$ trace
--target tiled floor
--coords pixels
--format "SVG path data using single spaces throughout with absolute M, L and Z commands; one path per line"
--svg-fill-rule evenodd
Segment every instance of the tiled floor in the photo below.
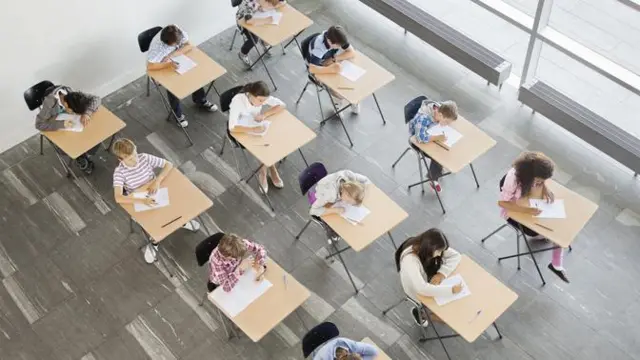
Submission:
M 377 93 L 388 122 L 383 127 L 371 99 L 365 100 L 360 116 L 347 115 L 345 121 L 356 145 L 350 149 L 341 128 L 334 122 L 318 129 L 319 111 L 315 96 L 310 90 L 297 108 L 294 102 L 305 83 L 304 68 L 298 50 L 290 49 L 284 57 L 276 50 L 268 63 L 279 86 L 277 94 L 301 120 L 318 132 L 318 138 L 302 149 L 309 161 L 323 161 L 330 170 L 349 168 L 367 175 L 411 215 L 392 234 L 401 240 L 435 225 L 446 231 L 454 247 L 467 254 L 519 294 L 519 299 L 498 321 L 505 338 L 496 342 L 491 332 L 470 345 L 460 338 L 445 341 L 455 359 L 640 359 L 640 288 L 635 280 L 640 274 L 640 182 L 633 174 L 543 118 L 534 116 L 517 102 L 515 90 L 505 86 L 501 92 L 421 42 L 390 25 L 357 1 L 293 0 L 293 4 L 316 21 L 309 34 L 335 22 L 344 24 L 352 35 L 354 45 L 397 76 L 395 81 Z M 0 346 L 0 358 L 26 360 L 189 359 L 301 359 L 300 340 L 306 331 L 296 316 L 291 316 L 257 344 L 243 336 L 228 342 L 211 306 L 196 306 L 205 287 L 206 269 L 197 267 L 192 250 L 206 235 L 177 232 L 162 243 L 179 267 L 173 279 L 161 265 L 145 265 L 138 247 L 144 242 L 140 234 L 129 235 L 128 217 L 114 203 L 110 179 L 116 160 L 102 152 L 94 175 L 75 184 L 64 177 L 50 147 L 39 157 L 37 138 L 33 138 L 0 155 Z M 402 297 L 389 242 L 382 238 L 360 253 L 349 252 L 345 255 L 364 290 L 356 297 L 338 263 L 329 264 L 322 259 L 325 241 L 320 231 L 311 226 L 298 243 L 292 237 L 306 221 L 307 207 L 295 184 L 303 163 L 295 153 L 281 167 L 287 188 L 271 192 L 275 213 L 266 208 L 254 184 L 240 185 L 230 150 L 220 159 L 217 154 L 225 128 L 223 115 L 199 113 L 187 100 L 187 112 L 195 145 L 189 148 L 184 136 L 166 117 L 157 92 L 146 98 L 143 78 L 106 97 L 105 104 L 128 124 L 122 135 L 136 140 L 140 150 L 169 158 L 215 202 L 203 218 L 209 227 L 235 232 L 266 244 L 270 256 L 313 292 L 299 312 L 307 328 L 325 320 L 336 322 L 344 335 L 358 339 L 369 336 L 395 359 L 445 359 L 439 343 L 420 344 L 407 307 L 402 305 L 384 317 L 380 311 Z M 599 210 L 574 243 L 574 251 L 565 258 L 572 284 L 564 284 L 546 271 L 547 285 L 542 288 L 531 261 L 524 259 L 521 272 L 513 262 L 496 263 L 497 256 L 513 251 L 513 235 L 507 229 L 481 246 L 478 240 L 501 223 L 496 206 L 497 182 L 522 149 L 543 150 L 558 163 L 557 180 L 599 204 Z M 496 139 L 498 144 L 474 164 L 482 187 L 476 189 L 469 169 L 443 180 L 446 216 L 442 216 L 433 193 L 405 189 L 418 176 L 414 158 L 408 154 L 393 171 L 390 165 L 407 145 L 401 106 L 418 94 L 458 101 L 462 114 Z M 227 51 L 233 28 L 203 44 L 201 48 L 230 71 L 216 85 L 223 90 L 250 79 L 267 79 L 262 69 L 244 72 L 235 53 Z M 539 256 L 541 264 L 547 263 L 549 254 Z

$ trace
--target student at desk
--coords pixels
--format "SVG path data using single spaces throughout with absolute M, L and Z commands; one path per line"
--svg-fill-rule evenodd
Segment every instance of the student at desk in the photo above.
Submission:
M 168 25 L 161 30 L 152 40 L 147 55 L 147 69 L 150 71 L 168 69 L 177 69 L 178 64 L 171 60 L 175 56 L 187 54 L 193 47 L 189 41 L 188 34 L 176 25 Z M 214 112 L 218 109 L 216 105 L 209 102 L 206 98 L 206 92 L 203 87 L 192 93 L 192 100 L 202 108 L 207 111 Z M 178 123 L 183 127 L 187 127 L 188 123 L 182 110 L 180 100 L 167 90 L 167 96 L 173 110 L 178 118 Z
M 244 20 L 247 24 L 259 26 L 262 25 L 270 25 L 273 21 L 271 17 L 265 18 L 254 18 L 254 14 L 258 12 L 263 12 L 281 7 L 287 4 L 285 0 L 241 0 L 236 15 L 236 21 Z M 242 28 L 241 32 L 243 33 L 247 40 L 244 42 L 238 55 L 239 57 L 247 67 L 251 67 L 252 63 L 248 55 L 251 50 L 261 40 L 255 35 L 246 29 Z M 266 56 L 270 56 L 269 52 Z
M 304 60 L 308 62 L 309 70 L 312 74 L 336 74 L 340 73 L 341 69 L 340 61 L 347 60 L 354 58 L 356 54 L 353 46 L 348 41 L 346 33 L 341 26 L 331 26 L 329 29 L 316 36 L 315 39 L 311 40 L 309 46 L 309 58 Z M 343 100 L 336 94 L 332 92 L 331 96 L 334 103 L 339 110 L 343 106 Z M 352 104 L 351 109 L 352 113 L 357 114 L 360 112 L 360 104 Z
M 285 106 L 284 102 L 270 95 L 270 91 L 267 85 L 261 81 L 245 84 L 238 94 L 234 96 L 230 104 L 228 126 L 230 133 L 247 133 L 260 132 L 266 129 L 263 124 L 261 128 L 247 127 L 240 125 L 241 118 L 249 117 L 257 122 L 261 122 L 283 110 Z M 265 194 L 268 192 L 268 177 L 270 178 L 274 186 L 279 189 L 283 188 L 284 184 L 278 172 L 277 167 L 274 165 L 268 168 L 264 165 L 259 171 L 258 177 L 260 185 Z M 264 105 L 266 105 L 270 108 L 264 112 L 261 112 Z
M 378 353 L 377 349 L 372 345 L 342 337 L 337 337 L 328 341 L 316 349 L 312 354 L 312 360 L 374 360 Z
M 433 141 L 446 141 L 446 135 L 429 135 L 428 130 L 431 126 L 439 125 L 446 126 L 458 119 L 458 113 L 457 104 L 452 101 L 445 101 L 440 103 L 430 100 L 424 100 L 418 111 L 412 120 L 408 123 L 410 136 L 419 143 L 427 143 Z M 429 172 L 434 181 L 429 183 L 434 191 L 442 192 L 442 188 L 440 184 L 437 180 L 442 176 L 443 168 L 439 163 L 431 159 L 429 166 Z
M 234 234 L 225 234 L 221 239 L 218 245 L 212 252 L 209 259 L 210 268 L 209 279 L 211 283 L 221 286 L 225 292 L 231 291 L 249 266 L 248 262 L 242 262 L 250 253 L 254 257 L 251 265 L 254 269 L 257 276 L 256 281 L 260 281 L 264 276 L 266 257 L 266 251 L 263 246 L 240 237 Z
M 73 122 L 69 120 L 63 121 L 58 121 L 57 117 L 62 114 L 74 114 L 81 115 L 80 120 L 84 126 L 88 125 L 92 116 L 98 109 L 101 103 L 100 97 L 79 92 L 73 91 L 70 87 L 64 86 L 55 86 L 46 90 L 40 111 L 37 113 L 35 126 L 38 131 L 56 131 L 73 127 Z M 99 144 L 75 160 L 78 167 L 87 175 L 91 174 L 94 168 L 94 164 L 90 158 L 100 148 Z
M 508 223 L 517 228 L 521 228 L 524 233 L 528 236 L 530 240 L 546 240 L 545 238 L 534 231 L 524 226 L 507 216 L 507 211 L 521 212 L 533 215 L 538 215 L 541 211 L 536 208 L 520 205 L 516 202 L 522 198 L 543 199 L 553 203 L 554 195 L 546 186 L 545 181 L 552 178 L 555 165 L 551 159 L 539 152 L 524 152 L 515 161 L 512 168 L 507 172 L 501 189 L 500 198 L 498 204 L 501 208 L 501 216 L 506 219 Z M 563 266 L 563 248 L 557 248 L 552 251 L 552 260 L 548 267 L 552 272 L 565 282 L 569 282 L 566 272 Z
M 113 153 L 117 156 L 120 161 L 114 172 L 113 179 L 114 195 L 116 203 L 123 204 L 128 204 L 141 203 L 147 205 L 154 205 L 154 200 L 148 197 L 143 199 L 134 198 L 132 193 L 137 190 L 146 190 L 151 194 L 158 191 L 163 181 L 169 174 L 173 168 L 172 164 L 164 159 L 149 154 L 143 153 L 139 154 L 134 143 L 128 139 L 119 139 L 114 142 L 112 149 Z M 146 247 L 144 254 L 145 261 L 150 264 L 156 260 L 158 248 L 157 244 L 150 245 Z M 199 231 L 200 225 L 196 220 L 192 220 L 182 228 L 195 232 Z M 156 176 L 153 169 L 162 168 L 160 173 Z
M 349 170 L 342 170 L 331 174 L 330 174 L 318 181 L 314 188 L 309 191 L 309 196 L 312 203 L 310 211 L 311 216 L 319 216 L 327 214 L 340 214 L 344 212 L 344 208 L 338 207 L 332 207 L 337 201 L 343 201 L 349 204 L 359 206 L 364 199 L 366 186 L 372 182 L 366 176 L 355 173 Z
M 400 274 L 401 282 L 406 295 L 418 303 L 420 303 L 417 295 L 432 297 L 459 293 L 462 289 L 462 285 L 446 286 L 439 284 L 453 272 L 460 262 L 461 256 L 457 251 L 449 247 L 448 241 L 443 232 L 436 228 L 432 228 L 417 236 L 408 239 L 395 251 L 395 261 L 397 270 Z M 427 316 L 423 313 L 421 315 L 416 307 L 411 310 L 412 316 L 417 324 L 424 327 L 428 326 Z M 434 313 L 430 316 L 437 318 Z M 422 311 L 426 311 L 423 306 Z

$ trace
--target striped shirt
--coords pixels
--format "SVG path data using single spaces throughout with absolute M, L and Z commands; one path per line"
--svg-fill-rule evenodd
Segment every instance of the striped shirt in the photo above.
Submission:
M 123 187 L 126 192 L 131 192 L 140 187 L 155 179 L 154 169 L 164 167 L 166 163 L 166 160 L 146 153 L 137 154 L 137 162 L 135 166 L 129 167 L 122 162 L 115 168 L 113 179 L 113 187 Z

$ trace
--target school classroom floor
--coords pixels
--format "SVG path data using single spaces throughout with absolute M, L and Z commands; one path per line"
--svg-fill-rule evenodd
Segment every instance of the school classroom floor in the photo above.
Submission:
M 347 168 L 367 175 L 411 215 L 392 232 L 397 242 L 434 226 L 445 230 L 454 248 L 468 255 L 519 294 L 519 299 L 497 322 L 505 338 L 495 342 L 492 330 L 470 345 L 460 338 L 444 340 L 454 359 L 640 359 L 640 260 L 640 180 L 626 169 L 522 105 L 516 99 L 515 89 L 507 85 L 500 91 L 477 76 L 357 2 L 294 0 L 292 4 L 316 22 L 305 34 L 319 31 L 336 22 L 346 26 L 354 46 L 396 75 L 396 80 L 376 93 L 388 123 L 383 127 L 372 98 L 365 100 L 359 116 L 345 112 L 345 122 L 356 145 L 351 149 L 340 125 L 333 120 L 317 131 L 320 115 L 314 89 L 309 89 L 298 107 L 294 103 L 306 81 L 304 65 L 297 49 L 289 48 L 285 57 L 276 47 L 267 63 L 279 87 L 276 93 L 301 120 L 318 132 L 318 138 L 302 149 L 309 162 L 322 161 L 330 172 Z M 293 314 L 257 344 L 243 336 L 228 342 L 211 305 L 196 306 L 205 289 L 207 267 L 197 268 L 193 247 L 206 236 L 179 231 L 161 243 L 180 268 L 175 278 L 169 278 L 162 265 L 146 265 L 138 248 L 144 243 L 139 231 L 130 236 L 128 217 L 114 202 L 111 183 L 116 160 L 102 151 L 94 174 L 76 185 L 64 176 L 51 148 L 45 145 L 45 156 L 39 156 L 39 140 L 36 136 L 0 155 L 0 203 L 5 204 L 0 211 L 0 358 L 28 360 L 186 359 L 301 359 L 300 340 L 306 332 Z M 208 226 L 236 233 L 267 245 L 268 254 L 313 293 L 299 311 L 308 328 L 325 320 L 336 323 L 344 336 L 359 340 L 368 335 L 395 360 L 446 359 L 439 342 L 418 343 L 419 330 L 413 323 L 407 305 L 401 305 L 384 317 L 380 311 L 403 296 L 393 262 L 393 250 L 387 239 L 380 239 L 360 253 L 345 252 L 350 269 L 365 289 L 356 297 L 339 262 L 326 263 L 323 232 L 312 225 L 297 243 L 293 237 L 306 222 L 308 207 L 297 186 L 297 177 L 304 164 L 295 152 L 280 167 L 287 188 L 268 192 L 276 208 L 275 215 L 264 203 L 255 183 L 240 185 L 229 147 L 221 160 L 217 155 L 225 132 L 225 116 L 199 112 L 188 99 L 185 107 L 195 145 L 188 148 L 185 136 L 173 123 L 168 123 L 159 95 L 153 88 L 148 98 L 144 76 L 103 99 L 106 106 L 128 124 L 121 135 L 134 139 L 140 151 L 158 154 L 172 161 L 215 202 L 204 217 Z M 517 272 L 515 259 L 497 263 L 497 257 L 515 252 L 514 233 L 507 228 L 481 246 L 480 239 L 502 223 L 496 203 L 499 180 L 521 150 L 543 150 L 559 165 L 554 179 L 600 204 L 597 212 L 573 244 L 573 251 L 565 257 L 571 284 L 562 283 L 545 268 L 551 256 L 546 252 L 538 257 L 548 284 L 542 288 L 531 259 L 523 258 L 523 269 Z M 474 163 L 481 187 L 476 189 L 469 169 L 443 179 L 443 200 L 448 210 L 444 217 L 432 192 L 405 188 L 419 177 L 415 155 L 407 154 L 394 171 L 390 166 L 408 144 L 402 109 L 405 103 L 419 94 L 458 101 L 462 115 L 492 136 L 499 143 Z M 249 80 L 268 80 L 261 66 L 247 73 L 237 56 L 239 41 L 232 52 L 227 51 L 233 33 L 233 27 L 200 46 L 229 71 L 215 84 L 221 91 Z M 323 93 L 325 114 L 331 106 Z

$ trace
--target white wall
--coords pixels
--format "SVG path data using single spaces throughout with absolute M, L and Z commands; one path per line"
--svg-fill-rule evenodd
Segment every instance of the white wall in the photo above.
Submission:
M 0 61 L 0 152 L 4 151 L 36 133 L 34 126 L 35 112 L 29 113 L 23 98 L 23 92 L 35 83 L 45 79 L 102 96 L 106 95 L 144 74 L 144 57 L 139 51 L 137 40 L 138 33 L 150 27 L 176 23 L 188 32 L 193 43 L 197 45 L 234 24 L 234 11 L 227 0 L 11 0 L 9 6 L 4 6 L 0 16 L 3 32 L 3 55 Z

